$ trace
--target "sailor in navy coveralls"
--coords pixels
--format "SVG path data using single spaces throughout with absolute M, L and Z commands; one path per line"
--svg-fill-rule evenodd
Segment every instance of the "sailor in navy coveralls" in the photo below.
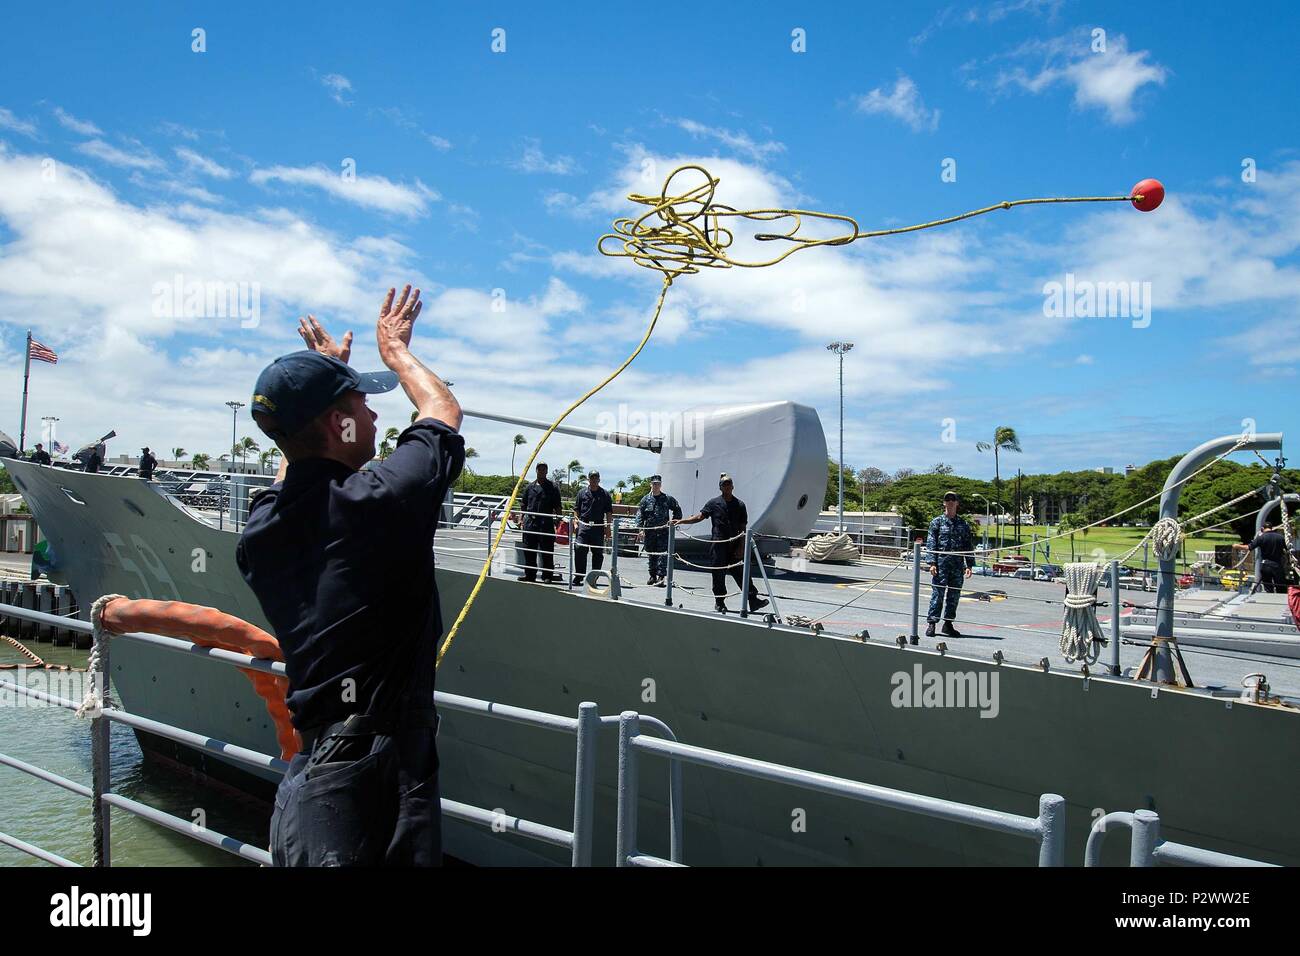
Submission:
M 442 623 L 432 547 L 444 499 L 465 461 L 461 408 L 442 381 L 414 357 L 407 346 L 422 303 L 408 285 L 397 304 L 390 289 L 377 326 L 378 353 L 390 372 L 359 374 L 348 366 L 351 332 L 338 344 L 309 316 L 299 329 L 311 349 L 279 358 L 262 372 L 253 391 L 252 410 L 256 423 L 285 453 L 279 480 L 255 498 L 235 554 L 240 571 L 257 598 L 283 652 L 289 685 L 286 701 L 303 743 L 278 788 L 271 825 L 271 856 L 275 866 L 433 866 L 441 863 L 440 804 L 433 682 Z M 386 459 L 374 462 L 377 415 L 366 404 L 366 393 L 384 392 L 401 383 L 417 414 Z
M 953 626 L 961 593 L 963 579 L 972 576 L 974 537 L 968 523 L 957 514 L 959 499 L 955 492 L 948 492 L 943 497 L 944 513 L 930 521 L 926 542 L 926 558 L 932 578 L 932 593 L 928 610 L 926 636 L 935 636 L 935 627 L 942 613 L 943 623 L 942 634 L 960 638 L 960 634 Z M 958 554 L 935 552 L 963 552 Z

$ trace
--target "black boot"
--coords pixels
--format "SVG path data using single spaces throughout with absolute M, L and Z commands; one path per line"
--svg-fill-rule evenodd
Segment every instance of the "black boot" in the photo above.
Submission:
M 934 622 L 928 622 L 925 632 L 925 636 L 930 637 L 934 637 L 936 633 L 936 626 Z
M 651 574 L 647 581 L 647 586 L 654 586 L 657 580 L 655 575 Z
M 959 638 L 962 635 L 954 628 L 952 620 L 945 620 L 942 629 L 942 633 L 946 636 Z
M 715 600 L 715 610 L 722 613 L 727 613 L 727 607 L 724 600 L 719 598 Z
M 749 609 L 751 612 L 755 612 L 768 605 L 769 602 L 765 599 L 754 597 L 749 600 Z

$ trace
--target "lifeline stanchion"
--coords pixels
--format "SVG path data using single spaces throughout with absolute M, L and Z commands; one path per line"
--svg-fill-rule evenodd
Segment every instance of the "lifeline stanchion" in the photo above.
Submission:
M 619 600 L 621 593 L 618 565 L 618 550 L 619 518 L 612 518 L 612 537 L 610 579 L 610 600 Z
M 744 533 L 744 555 L 742 569 L 741 604 L 740 617 L 748 617 L 749 599 L 751 575 L 750 564 L 751 540 L 751 530 L 747 527 Z
M 1120 627 L 1121 603 L 1119 578 L 1120 574 L 1120 562 L 1112 559 L 1110 568 L 1111 574 L 1112 602 L 1110 664 L 1110 670 L 1113 677 L 1121 674 L 1119 647 L 1120 643 Z
M 568 537 L 568 564 L 566 573 L 567 589 L 571 591 L 573 588 L 573 583 L 575 563 L 575 546 L 574 541 L 577 531 L 577 521 L 575 520 L 570 527 Z
M 673 582 L 675 550 L 675 525 L 670 523 L 668 529 L 668 537 L 666 561 L 666 583 L 665 606 L 671 607 L 673 602 Z
M 920 568 L 921 558 L 921 542 L 914 542 L 912 558 L 913 563 L 911 617 L 911 628 L 909 637 L 912 643 L 917 643 L 919 639 Z

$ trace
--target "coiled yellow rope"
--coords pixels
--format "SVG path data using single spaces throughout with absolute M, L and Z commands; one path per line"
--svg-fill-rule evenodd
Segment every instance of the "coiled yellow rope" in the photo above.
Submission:
M 659 195 L 630 194 L 629 201 L 649 207 L 640 217 L 616 219 L 612 232 L 599 237 L 596 249 L 605 256 L 630 258 L 635 264 L 662 273 L 663 283 L 647 329 L 636 348 L 613 372 L 567 407 L 536 444 L 512 490 L 499 527 L 477 579 L 438 652 L 437 663 L 441 663 L 482 588 L 506 528 L 506 517 L 515 505 L 529 471 L 546 442 L 569 415 L 623 372 L 645 348 L 658 322 L 669 287 L 678 276 L 695 274 L 704 268 L 759 268 L 775 265 L 797 251 L 808 247 L 845 245 L 860 239 L 900 234 L 940 226 L 1019 205 L 1076 202 L 1141 201 L 1140 193 L 1120 196 L 1041 198 L 1007 201 L 958 215 L 900 228 L 863 232 L 854 218 L 838 214 L 796 209 L 763 209 L 739 210 L 713 201 L 720 181 L 700 165 L 686 164 L 669 174 Z M 754 234 L 756 241 L 790 241 L 790 247 L 771 259 L 750 262 L 730 257 L 727 252 L 736 236 L 726 223 L 734 219 L 785 224 L 785 231 Z M 836 224 L 846 229 L 842 233 L 824 237 L 799 235 L 807 220 Z M 700 181 L 680 192 L 674 192 L 674 179 L 696 173 Z

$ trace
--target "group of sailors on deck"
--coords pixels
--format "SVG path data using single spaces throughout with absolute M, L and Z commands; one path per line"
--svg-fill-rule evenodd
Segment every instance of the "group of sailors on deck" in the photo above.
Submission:
M 636 513 L 637 537 L 648 560 L 648 586 L 666 587 L 670 527 L 711 520 L 709 563 L 716 611 L 726 612 L 727 580 L 728 575 L 743 587 L 744 538 L 748 523 L 747 508 L 734 493 L 734 481 L 725 473 L 719 477 L 719 494 L 705 503 L 697 513 L 685 517 L 677 499 L 663 491 L 661 475 L 652 475 L 650 491 L 638 502 Z M 562 579 L 554 570 L 554 552 L 558 523 L 563 513 L 559 489 L 549 478 L 548 464 L 538 462 L 535 467 L 535 479 L 525 488 L 522 498 L 522 543 L 524 569 L 518 580 L 536 582 L 553 583 Z M 574 558 L 572 584 L 580 584 L 586 577 L 589 554 L 592 570 L 602 569 L 605 547 L 613 540 L 612 521 L 614 502 L 609 492 L 600 485 L 600 472 L 594 469 L 587 474 L 587 485 L 578 491 L 572 511 Z M 746 597 L 751 611 L 767 605 L 751 580 Z

